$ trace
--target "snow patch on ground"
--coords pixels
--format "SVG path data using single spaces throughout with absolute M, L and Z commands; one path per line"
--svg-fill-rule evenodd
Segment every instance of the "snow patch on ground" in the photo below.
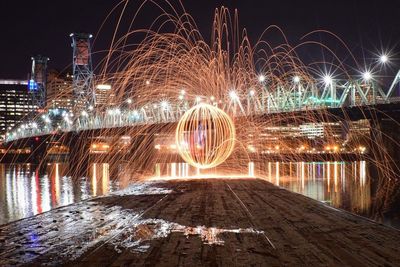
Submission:
M 257 235 L 264 234 L 264 232 L 250 228 L 228 229 L 212 227 L 200 226 L 194 227 L 181 225 L 177 223 L 159 219 L 137 219 L 135 223 L 131 221 L 132 224 L 128 225 L 121 234 L 114 237 L 111 241 L 116 251 L 119 253 L 127 249 L 133 252 L 145 252 L 150 246 L 150 242 L 153 240 L 167 237 L 172 233 L 181 233 L 188 238 L 191 236 L 196 236 L 200 237 L 203 243 L 207 245 L 224 245 L 224 240 L 219 236 L 223 233 L 234 233 L 255 234 Z
M 160 187 L 158 187 L 158 186 L 163 183 L 151 181 L 143 181 L 145 182 L 141 182 L 135 183 L 122 190 L 113 193 L 110 195 L 116 195 L 120 196 L 129 195 L 148 195 L 165 194 L 169 194 L 173 192 L 173 190 L 168 189 Z
M 79 244 L 79 246 L 71 246 L 65 251 L 60 253 L 72 260 L 76 260 L 86 252 L 96 250 L 96 246 L 106 246 L 113 249 L 118 253 L 128 250 L 134 253 L 145 253 L 151 246 L 151 241 L 154 240 L 168 237 L 172 233 L 180 233 L 187 237 L 196 236 L 200 237 L 203 243 L 207 245 L 224 245 L 224 241 L 220 235 L 224 233 L 234 233 L 255 234 L 257 235 L 264 234 L 264 232 L 250 228 L 227 229 L 221 228 L 201 226 L 194 227 L 181 225 L 177 223 L 168 221 L 161 219 L 143 219 L 140 214 L 127 210 L 122 210 L 118 207 L 114 207 L 115 210 L 105 219 L 115 222 L 96 229 L 92 234 L 93 239 Z M 85 230 L 78 227 L 75 230 L 78 235 L 81 230 L 83 235 Z

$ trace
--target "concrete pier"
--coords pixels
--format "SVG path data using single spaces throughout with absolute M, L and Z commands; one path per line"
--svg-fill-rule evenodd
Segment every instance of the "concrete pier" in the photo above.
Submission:
M 5 225 L 0 226 L 0 266 L 28 265 L 87 266 L 400 266 L 400 256 L 399 249 L 400 231 L 328 206 L 322 203 L 277 187 L 261 179 L 196 179 L 140 182 L 114 195 L 88 200 Z

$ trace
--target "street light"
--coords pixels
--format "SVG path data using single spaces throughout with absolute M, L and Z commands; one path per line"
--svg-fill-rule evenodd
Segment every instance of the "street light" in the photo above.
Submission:
M 161 102 L 161 106 L 163 109 L 167 109 L 168 107 L 168 102 L 164 100 L 164 101 Z
M 332 79 L 331 75 L 325 75 L 323 78 L 323 80 L 325 84 L 325 85 L 329 85 L 332 84 Z
M 128 98 L 127 101 L 128 104 L 131 104 L 132 103 L 132 99 Z
M 387 55 L 385 54 L 384 54 L 380 56 L 380 59 L 379 59 L 382 64 L 383 64 L 387 63 L 389 59 Z
M 299 83 L 300 81 L 300 77 L 296 75 L 296 76 L 293 77 L 294 84 L 295 83 Z
M 232 100 L 237 100 L 238 98 L 238 96 L 236 92 L 232 90 L 233 91 L 230 91 L 229 95 Z
M 367 71 L 365 72 L 364 72 L 362 76 L 365 81 L 368 81 L 372 79 L 372 75 L 371 72 Z
M 250 96 L 254 96 L 255 95 L 255 91 L 254 90 L 250 90 L 249 92 Z
M 260 74 L 258 78 L 259 82 L 263 82 L 267 79 L 266 78 L 265 76 L 261 74 L 261 76 Z

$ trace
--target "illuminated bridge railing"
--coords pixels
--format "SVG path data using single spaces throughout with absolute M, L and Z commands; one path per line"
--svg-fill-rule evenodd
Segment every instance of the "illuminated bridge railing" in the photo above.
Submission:
M 271 91 L 264 79 L 259 79 L 262 86 L 260 90 L 250 89 L 246 92 L 238 93 L 232 90 L 228 92 L 224 99 L 215 99 L 214 97 L 198 96 L 191 100 L 187 99 L 182 95 L 171 100 L 165 100 L 158 102 L 148 103 L 142 107 L 137 107 L 133 109 L 126 109 L 119 107 L 114 107 L 101 112 L 95 110 L 89 111 L 83 111 L 79 114 L 65 113 L 60 121 L 53 122 L 48 114 L 43 114 L 34 120 L 24 122 L 6 134 L 5 141 L 8 142 L 29 137 L 68 132 L 122 127 L 147 124 L 174 122 L 178 120 L 187 109 L 201 102 L 215 105 L 233 116 L 246 116 L 253 115 L 333 108 L 364 106 L 379 104 L 400 102 L 400 97 L 393 97 L 394 92 L 400 83 L 400 70 L 386 93 L 375 82 L 362 80 L 348 81 L 340 84 L 329 77 L 324 77 L 324 84 L 313 83 L 304 85 L 299 79 L 295 79 L 287 88 L 278 87 Z
M 70 118 L 67 114 L 62 121 L 55 126 L 54 123 L 44 118 L 45 123 L 39 126 L 38 122 L 34 121 L 23 124 L 11 135 L 7 135 L 6 142 L 37 136 L 48 135 L 57 133 L 78 132 L 87 130 L 108 129 L 133 126 L 175 122 L 179 120 L 182 115 L 190 106 L 182 106 L 178 105 L 174 106 L 170 104 L 165 104 L 160 108 L 145 108 L 130 110 L 110 109 L 102 113 L 95 115 L 84 112 L 76 118 Z M 293 109 L 278 109 L 271 107 L 265 109 L 246 106 L 244 106 L 239 102 L 224 105 L 220 107 L 229 113 L 238 116 L 261 115 L 271 113 L 279 113 L 287 111 L 291 111 L 318 110 L 324 108 L 328 106 L 305 106 Z M 375 104 L 394 103 L 400 102 L 400 97 L 395 97 L 388 100 L 375 101 Z

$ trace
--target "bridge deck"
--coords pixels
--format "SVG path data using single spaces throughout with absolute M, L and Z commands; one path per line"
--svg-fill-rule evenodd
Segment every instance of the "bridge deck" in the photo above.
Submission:
M 400 232 L 393 229 L 327 206 L 311 199 L 276 187 L 260 179 L 209 179 L 205 180 L 150 182 L 137 184 L 115 195 L 86 201 L 57 209 L 37 216 L 0 226 L 0 266 L 28 264 L 37 265 L 48 263 L 53 265 L 92 266 L 283 266 L 400 266 L 399 242 Z

